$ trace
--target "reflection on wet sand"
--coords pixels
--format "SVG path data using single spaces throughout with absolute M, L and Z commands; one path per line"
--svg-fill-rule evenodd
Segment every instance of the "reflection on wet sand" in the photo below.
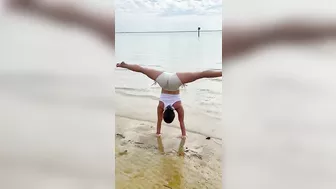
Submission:
M 165 186 L 169 188 L 184 188 L 185 183 L 184 182 L 184 174 L 183 170 L 184 164 L 184 159 L 183 157 L 171 156 L 165 155 L 163 143 L 161 137 L 157 137 L 158 147 L 159 152 L 163 155 L 160 160 L 161 173 L 160 173 L 167 184 L 163 186 Z M 177 155 L 180 156 L 184 156 L 184 150 L 185 138 L 182 138 L 179 146 L 178 149 Z
M 184 156 L 184 147 L 186 139 L 187 138 L 181 138 L 181 139 L 177 153 L 180 156 Z M 158 149 L 161 154 L 165 154 L 164 149 L 164 148 L 161 136 L 159 136 L 158 138 L 157 136 Z
M 201 135 L 190 133 L 187 139 L 176 138 L 180 133 L 175 128 L 165 127 L 166 134 L 160 138 L 154 137 L 152 130 L 155 124 L 134 119 L 124 118 L 116 116 L 116 132 L 121 134 L 116 139 L 116 156 L 115 160 L 116 170 L 116 188 L 121 189 L 196 189 L 206 188 L 217 189 L 222 188 L 221 182 L 220 157 L 213 154 L 212 147 L 218 145 L 207 140 Z
M 179 143 L 178 155 L 180 156 L 184 156 L 184 147 L 186 139 L 184 138 L 182 138 L 180 144 Z
M 162 154 L 166 153 L 164 151 L 164 146 L 163 145 L 161 136 L 159 136 L 158 138 L 157 136 L 158 149 L 161 154 Z

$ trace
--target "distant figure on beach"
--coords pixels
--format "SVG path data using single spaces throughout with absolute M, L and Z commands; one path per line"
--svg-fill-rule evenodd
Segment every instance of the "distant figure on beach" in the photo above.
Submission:
M 198 27 L 198 37 L 200 37 L 200 33 L 201 27 Z
M 161 125 L 163 119 L 167 124 L 172 123 L 175 118 L 175 110 L 178 114 L 178 118 L 182 134 L 182 138 L 186 138 L 186 133 L 184 119 L 184 111 L 180 96 L 180 87 L 185 84 L 193 82 L 200 79 L 207 78 L 214 78 L 222 76 L 222 71 L 217 71 L 209 70 L 197 72 L 181 72 L 171 73 L 143 67 L 139 65 L 133 64 L 128 64 L 124 62 L 116 64 L 116 67 L 124 68 L 136 72 L 141 73 L 153 80 L 160 85 L 161 89 L 161 93 L 158 106 L 157 107 L 157 130 L 156 132 L 157 136 L 161 136 Z

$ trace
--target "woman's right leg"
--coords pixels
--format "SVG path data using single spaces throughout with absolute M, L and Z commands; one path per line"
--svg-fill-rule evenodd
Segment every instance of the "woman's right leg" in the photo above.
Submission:
M 164 72 L 162 71 L 156 70 L 154 69 L 146 68 L 136 64 L 129 64 L 122 62 L 115 65 L 118 67 L 124 68 L 132 71 L 141 73 L 145 75 L 151 79 L 155 81 L 160 74 Z
M 195 72 L 183 72 L 177 73 L 177 75 L 183 84 L 190 83 L 195 81 L 199 79 L 208 78 L 212 78 L 221 77 L 222 75 L 222 71 L 206 70 L 207 71 Z

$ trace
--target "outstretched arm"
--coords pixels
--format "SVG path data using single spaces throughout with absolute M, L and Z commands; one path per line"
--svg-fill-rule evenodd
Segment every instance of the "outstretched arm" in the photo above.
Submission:
M 164 106 L 162 102 L 159 102 L 159 104 L 157 108 L 157 128 L 156 135 L 159 136 L 161 135 L 161 128 L 163 117 L 163 110 L 164 112 L 163 106 Z
M 182 134 L 182 138 L 185 138 L 186 136 L 186 131 L 184 121 L 184 109 L 182 105 L 181 105 L 177 108 L 176 109 L 176 110 L 178 114 L 178 118 L 180 125 L 181 132 Z M 179 101 L 178 103 L 180 103 Z
M 14 9 L 35 14 L 35 15 L 44 17 L 55 21 L 59 21 L 71 24 L 75 24 L 81 27 L 83 27 L 91 30 L 100 36 L 107 41 L 114 47 L 115 39 L 115 34 L 114 19 L 113 15 L 106 15 L 95 13 L 85 10 L 75 3 L 72 4 L 68 3 L 49 3 L 38 0 L 7 0 L 10 7 Z
M 255 49 L 263 45 L 279 42 L 295 43 L 304 42 L 321 39 L 336 37 L 336 22 L 315 22 L 311 20 L 288 20 L 278 23 L 271 25 L 266 25 L 258 27 L 242 28 L 237 28 L 233 27 L 223 28 L 222 41 L 222 56 L 223 60 L 229 58 L 243 54 Z

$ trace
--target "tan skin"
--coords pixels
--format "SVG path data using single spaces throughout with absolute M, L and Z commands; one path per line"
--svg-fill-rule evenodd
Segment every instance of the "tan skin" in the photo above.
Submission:
M 184 109 L 181 101 L 179 101 L 173 104 L 173 106 L 178 114 L 178 118 L 180 125 L 182 136 L 183 137 L 187 136 L 186 135 L 186 133 L 184 121 Z M 163 118 L 164 108 L 164 103 L 160 101 L 159 102 L 157 108 L 157 129 L 156 133 L 158 137 L 161 133 L 161 127 Z M 163 89 L 161 89 L 161 93 L 166 94 L 180 94 L 180 92 L 179 90 L 175 91 L 170 91 Z
M 183 137 L 187 136 L 186 135 L 186 131 L 184 121 L 184 109 L 181 101 L 174 103 L 173 106 L 176 111 L 178 114 L 178 118 L 180 125 L 182 136 Z M 159 101 L 159 103 L 157 109 L 157 129 L 156 134 L 159 136 L 161 133 L 161 127 L 163 118 L 164 106 L 163 102 Z M 161 92 L 164 93 L 166 92 Z M 168 94 L 167 92 L 166 94 Z
M 205 70 L 207 71 L 195 72 L 178 72 L 176 73 L 182 84 L 185 84 L 193 82 L 199 79 L 221 77 L 222 75 L 222 71 L 221 71 Z M 124 68 L 135 72 L 141 73 L 145 75 L 151 79 L 155 81 L 158 76 L 163 72 L 158 70 L 143 67 L 139 65 L 135 64 L 130 64 L 123 62 L 116 64 L 116 67 Z M 178 114 L 178 118 L 180 125 L 182 135 L 182 139 L 186 137 L 186 132 L 184 120 L 184 109 L 181 101 L 178 101 L 172 105 Z M 161 133 L 161 128 L 163 117 L 164 110 L 164 106 L 163 102 L 159 101 L 159 103 L 157 107 L 157 129 L 156 133 L 159 137 Z M 168 91 L 162 88 L 161 93 L 168 94 L 179 94 L 181 90 L 172 91 Z

